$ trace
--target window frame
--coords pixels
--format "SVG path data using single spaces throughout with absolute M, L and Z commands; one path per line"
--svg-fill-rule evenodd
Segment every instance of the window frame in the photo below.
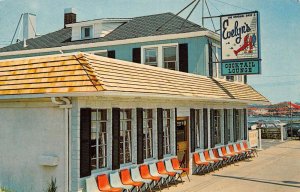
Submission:
M 122 108 L 124 109 L 120 109 L 120 131 L 119 144 L 124 146 L 122 146 L 123 151 L 122 152 L 120 148 L 120 157 L 119 162 L 120 160 L 120 166 L 126 165 L 127 164 L 131 164 L 133 161 L 133 152 L 132 154 L 133 144 L 132 145 L 133 138 L 134 140 L 132 133 L 133 135 L 134 128 L 133 124 L 134 122 L 133 109 L 129 108 Z M 122 112 L 125 112 L 126 110 L 130 110 L 131 116 L 130 118 L 122 119 Z M 129 149 L 128 147 L 130 157 L 130 161 L 127 162 L 126 160 L 126 156 L 127 152 L 126 151 L 126 143 L 129 144 Z M 121 139 L 121 133 L 122 131 L 124 136 L 125 135 L 129 132 L 130 132 L 129 137 L 130 135 L 129 141 L 126 141 L 126 137 L 122 136 L 122 142 Z M 130 122 L 130 129 L 128 132 L 128 128 L 129 127 L 125 126 L 127 130 L 123 129 L 123 124 Z M 121 162 L 121 155 L 123 155 L 123 162 Z M 123 116 L 124 118 L 124 115 Z
M 96 141 L 95 145 L 96 151 L 96 157 L 90 157 L 91 165 L 91 172 L 96 172 L 100 170 L 100 171 L 108 168 L 109 166 L 108 158 L 109 158 L 108 148 L 109 146 L 109 141 L 108 143 L 109 135 L 108 137 L 109 131 L 110 118 L 109 114 L 110 112 L 108 109 L 104 108 L 95 108 L 91 109 L 91 138 L 90 138 L 92 141 L 93 128 L 93 124 L 95 121 L 96 125 L 96 133 L 95 131 L 96 137 Z M 102 123 L 106 123 L 105 134 L 105 144 L 99 144 L 99 136 L 100 126 L 97 126 L 101 124 Z M 99 158 L 100 160 L 99 148 L 104 146 L 105 148 L 104 152 L 106 156 L 102 157 L 105 166 L 99 166 Z M 99 120 L 98 117 L 99 117 L 98 114 L 100 110 L 105 110 L 106 112 L 106 120 Z M 96 168 L 93 169 L 92 166 L 92 160 L 95 159 L 96 161 Z M 96 118 L 94 121 L 92 113 L 96 110 Z M 93 147 L 92 143 L 91 145 L 91 149 Z
M 214 140 L 215 146 L 222 145 L 222 119 L 223 121 L 225 120 L 223 119 L 222 118 L 221 111 L 221 109 L 212 109 L 214 110 L 213 113 L 213 127 L 214 125 L 213 129 L 216 133 L 217 131 L 217 135 L 214 134 Z M 219 141 L 216 140 L 219 139 Z
M 81 30 L 81 38 L 82 40 L 87 39 L 92 39 L 94 35 L 94 31 L 92 30 L 94 30 L 94 26 L 92 25 L 88 25 L 90 26 L 82 26 L 80 32 Z M 85 36 L 85 29 L 89 29 L 90 31 L 90 36 Z
M 163 157 L 172 155 L 171 142 L 171 137 L 172 119 L 172 109 L 163 109 Z M 165 116 L 165 111 L 169 111 L 170 116 Z M 168 120 L 169 122 L 169 127 L 164 125 L 168 125 Z M 168 145 L 167 143 L 168 141 Z M 165 134 L 166 133 L 168 134 Z
M 171 43 L 167 44 L 159 44 L 153 45 L 141 46 L 141 63 L 147 65 L 145 61 L 146 57 L 145 52 L 146 49 L 157 49 L 157 67 L 164 68 L 164 48 L 171 47 L 176 47 L 176 58 L 175 67 L 175 71 L 179 71 L 179 44 L 177 43 Z
M 155 121 L 154 113 L 154 109 L 150 109 L 144 108 L 143 111 L 143 139 L 144 149 L 143 148 L 144 155 L 143 157 L 144 161 L 150 160 L 154 159 L 154 128 L 155 124 L 154 119 Z M 144 134 L 144 132 L 145 124 L 150 120 L 152 121 L 151 134 L 149 141 L 151 142 L 150 147 L 151 145 L 151 156 L 147 156 L 148 146 L 147 140 L 148 139 L 144 140 L 144 137 L 146 135 L 147 138 L 149 132 L 149 126 L 146 133 L 147 134 Z M 152 117 L 150 118 L 145 118 L 145 111 L 147 110 L 151 110 L 152 114 Z M 146 142 L 144 144 L 144 141 Z
M 242 109 L 235 109 L 236 111 L 234 119 L 235 123 L 235 125 L 234 129 L 236 129 L 236 134 L 237 136 L 236 141 L 241 141 L 242 139 L 242 126 L 243 122 L 242 117 Z
M 144 57 L 145 57 L 143 61 L 144 61 L 144 64 L 151 66 L 153 66 L 158 67 L 159 63 L 158 53 L 159 51 L 157 47 L 151 47 L 147 48 L 144 48 L 143 53 L 144 51 Z M 146 53 L 147 50 L 155 50 L 156 52 L 156 62 L 148 62 L 146 63 L 147 54 Z
M 195 147 L 196 151 L 198 149 L 204 149 L 204 134 L 203 117 L 203 109 L 195 109 L 195 135 L 196 143 Z

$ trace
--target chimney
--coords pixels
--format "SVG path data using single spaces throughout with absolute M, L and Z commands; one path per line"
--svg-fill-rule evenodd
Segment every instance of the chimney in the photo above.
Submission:
M 64 28 L 66 28 L 66 25 L 69 24 L 76 23 L 76 13 L 74 8 L 67 8 L 65 9 L 64 10 Z
M 36 37 L 36 15 L 29 13 L 24 13 L 23 16 L 23 40 L 26 39 L 28 39 Z

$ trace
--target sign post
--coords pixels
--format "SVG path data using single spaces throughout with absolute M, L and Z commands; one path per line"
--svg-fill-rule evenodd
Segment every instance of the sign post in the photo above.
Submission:
M 260 44 L 259 21 L 259 13 L 256 11 L 252 12 L 243 13 L 227 15 L 222 15 L 220 20 L 221 30 L 221 64 L 222 62 L 221 72 L 223 76 L 230 75 L 241 75 L 260 74 L 261 72 Z

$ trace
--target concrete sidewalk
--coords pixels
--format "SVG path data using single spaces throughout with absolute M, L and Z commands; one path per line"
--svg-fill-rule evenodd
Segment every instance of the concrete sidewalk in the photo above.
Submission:
M 228 166 L 219 171 L 204 176 L 190 175 L 191 181 L 190 183 L 185 176 L 184 179 L 184 184 L 178 184 L 177 187 L 173 186 L 163 191 L 176 192 L 199 192 L 203 191 L 208 192 L 279 192 L 295 192 L 300 191 L 300 140 L 288 141 L 284 143 L 273 146 L 258 153 L 259 157 L 253 158 L 253 160 L 247 160 L 234 165 Z

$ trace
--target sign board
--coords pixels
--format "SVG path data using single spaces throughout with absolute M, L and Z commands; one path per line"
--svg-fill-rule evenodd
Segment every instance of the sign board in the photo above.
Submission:
M 250 130 L 248 131 L 249 137 L 250 148 L 251 147 L 258 147 L 258 139 L 259 135 L 258 130 Z
M 260 61 L 256 60 L 252 61 L 227 61 L 223 62 L 221 68 L 221 73 L 223 74 L 232 75 L 236 75 L 253 74 L 259 74 L 261 69 L 260 68 Z
M 220 20 L 221 30 L 221 49 L 222 71 L 222 75 L 237 75 L 256 74 L 260 74 L 260 44 L 259 21 L 259 14 L 256 10 L 255 12 L 251 12 L 243 13 L 228 15 L 222 15 Z M 237 70 L 232 70 L 229 66 L 236 66 Z M 251 65 L 254 67 L 247 67 Z

